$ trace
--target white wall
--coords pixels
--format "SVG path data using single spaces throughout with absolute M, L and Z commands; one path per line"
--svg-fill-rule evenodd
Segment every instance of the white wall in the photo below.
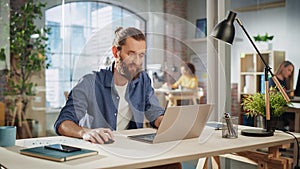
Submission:
M 299 46 L 300 42 L 300 32 L 299 34 L 300 26 L 300 1 L 298 0 L 287 0 L 287 7 L 286 11 L 287 15 L 286 18 L 287 22 L 286 27 L 287 36 L 286 40 L 287 44 L 286 43 L 287 59 L 289 60 L 293 63 L 295 67 L 294 86 L 296 85 L 297 76 L 299 76 L 298 74 L 300 67 L 300 58 L 299 60 L 300 50 Z
M 300 61 L 299 56 L 300 48 L 297 46 L 300 42 L 300 34 L 296 32 L 300 30 L 300 0 L 287 0 L 285 7 L 274 8 L 256 11 L 248 12 L 238 12 L 238 16 L 242 21 L 250 36 L 261 34 L 269 33 L 269 35 L 274 35 L 273 44 L 273 49 L 286 51 L 286 60 L 290 61 L 294 64 L 295 68 L 295 73 L 294 75 L 296 80 L 298 74 L 298 70 L 300 67 Z M 232 82 L 239 82 L 239 78 L 240 52 L 254 52 L 254 49 L 239 26 L 235 22 L 236 33 L 236 37 L 234 43 L 232 47 L 232 55 L 231 66 L 232 64 L 231 74 Z M 273 68 L 273 72 L 274 72 L 276 68 Z
M 188 40 L 195 39 L 196 27 L 196 23 L 197 19 L 201 19 L 206 18 L 206 0 L 190 0 L 188 1 L 187 2 L 187 17 L 186 19 L 188 24 L 186 25 L 187 27 L 187 39 L 188 39 L 186 44 L 189 48 L 189 50 L 187 53 L 188 56 L 186 58 L 190 59 L 190 60 L 196 67 L 196 74 L 199 79 L 200 82 L 205 81 L 207 76 L 206 73 L 202 73 L 208 71 L 206 70 L 207 62 L 207 48 L 206 41 L 190 41 Z
M 196 20 L 199 19 L 206 18 L 206 0 L 189 0 L 187 4 L 187 20 L 193 24 L 195 25 L 196 24 Z M 190 39 L 195 37 L 195 30 L 193 29 L 194 30 L 189 30 L 187 33 L 187 38 L 189 38 Z

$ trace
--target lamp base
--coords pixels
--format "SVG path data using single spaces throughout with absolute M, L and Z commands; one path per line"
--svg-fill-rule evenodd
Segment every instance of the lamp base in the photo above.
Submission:
M 273 136 L 274 134 L 274 132 L 272 131 L 268 131 L 265 129 L 245 129 L 241 131 L 241 135 L 247 136 L 258 137 L 264 137 Z

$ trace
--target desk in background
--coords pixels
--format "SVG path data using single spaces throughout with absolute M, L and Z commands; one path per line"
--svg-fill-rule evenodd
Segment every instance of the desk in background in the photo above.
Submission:
M 295 132 L 300 133 L 300 103 L 292 102 L 292 105 L 287 107 L 286 112 L 293 112 L 295 115 L 294 121 L 295 125 L 294 123 L 294 128 Z
M 180 141 L 176 141 L 157 144 L 149 144 L 128 139 L 126 136 L 136 134 L 153 132 L 154 130 L 150 128 L 146 129 L 126 130 L 116 134 L 115 143 L 103 145 L 94 144 L 78 139 L 60 136 L 28 139 L 17 140 L 16 146 L 6 148 L 0 147 L 0 162 L 4 167 L 17 169 L 20 168 L 28 168 L 59 169 L 61 168 L 66 169 L 70 168 L 74 169 L 85 168 L 141 168 L 191 160 L 207 157 L 215 156 L 223 154 L 238 152 L 247 152 L 262 148 L 271 147 L 274 153 L 283 145 L 294 142 L 294 137 L 279 131 L 275 132 L 274 136 L 270 137 L 248 137 L 240 135 L 240 130 L 238 139 L 225 139 L 221 138 L 221 130 L 217 130 L 207 127 L 203 132 L 200 138 L 188 139 Z M 97 150 L 99 155 L 82 158 L 61 163 L 27 156 L 19 154 L 18 151 L 23 147 L 30 147 L 44 145 L 55 143 L 62 143 L 89 149 Z M 295 133 L 295 137 L 300 138 L 300 133 Z M 272 159 L 276 158 L 278 154 L 275 156 L 269 155 Z M 245 128 L 245 126 L 239 126 L 239 129 Z M 260 159 L 264 161 L 269 159 Z
M 297 96 L 293 97 L 291 100 L 290 98 L 291 102 L 296 103 L 300 103 L 300 97 Z
M 155 89 L 155 92 L 158 94 L 162 93 L 161 94 L 165 95 L 165 98 L 168 103 L 168 106 L 175 106 L 179 105 L 176 103 L 180 100 L 189 100 L 190 104 L 198 104 L 197 99 L 200 99 L 201 96 L 203 96 L 203 90 L 201 93 L 201 89 L 194 89 L 196 90 L 188 89 L 173 89 L 175 90 L 163 88 L 157 88 L 159 89 Z

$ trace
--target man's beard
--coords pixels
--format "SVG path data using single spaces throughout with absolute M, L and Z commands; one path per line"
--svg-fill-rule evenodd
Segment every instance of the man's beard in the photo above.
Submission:
M 136 65 L 135 63 L 131 63 L 128 65 L 126 65 L 126 64 L 120 56 L 119 56 L 117 60 L 116 61 L 116 68 L 119 73 L 129 81 L 131 81 L 137 78 L 142 70 L 142 65 Z M 130 72 L 128 68 L 130 66 L 135 66 L 136 68 L 137 69 L 133 72 Z

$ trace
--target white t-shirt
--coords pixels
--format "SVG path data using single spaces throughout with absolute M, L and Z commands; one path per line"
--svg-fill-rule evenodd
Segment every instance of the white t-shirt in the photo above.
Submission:
M 127 88 L 128 83 L 127 83 L 123 86 L 119 86 L 115 85 L 115 87 L 118 93 L 120 101 L 119 99 L 119 103 L 118 110 L 117 121 L 117 125 L 116 129 L 119 130 L 124 130 L 128 128 L 128 125 L 132 117 L 132 113 L 129 107 L 128 103 L 125 99 L 126 88 Z

